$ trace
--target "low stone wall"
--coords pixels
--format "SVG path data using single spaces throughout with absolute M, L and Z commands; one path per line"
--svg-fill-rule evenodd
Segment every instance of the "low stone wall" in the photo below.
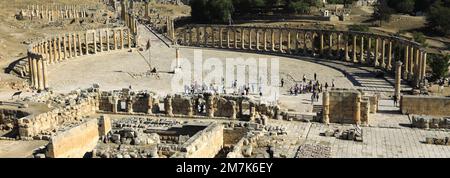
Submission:
M 51 138 L 50 142 L 47 146 L 47 157 L 54 158 L 82 158 L 86 153 L 91 151 L 95 148 L 100 137 L 106 135 L 111 129 L 111 123 L 110 119 L 106 117 L 102 117 L 101 119 L 92 119 L 58 134 Z
M 410 96 L 406 95 L 401 97 L 400 107 L 403 114 L 429 115 L 438 116 L 450 116 L 450 97 L 446 97 L 424 96 Z
M 26 117 L 21 118 L 18 120 L 19 132 L 20 137 L 32 137 L 36 135 L 40 134 L 44 132 L 49 132 L 58 128 L 62 124 L 66 122 L 75 121 L 80 119 L 86 116 L 91 115 L 96 113 L 98 106 L 98 100 L 92 97 L 82 99 L 79 103 L 72 105 L 68 105 L 61 108 L 57 108 L 47 112 L 34 115 L 30 115 Z
M 207 126 L 204 130 L 200 131 L 184 143 L 181 148 L 181 153 L 175 157 L 194 158 L 212 158 L 219 153 L 223 146 L 223 132 L 224 126 L 221 124 L 214 123 Z

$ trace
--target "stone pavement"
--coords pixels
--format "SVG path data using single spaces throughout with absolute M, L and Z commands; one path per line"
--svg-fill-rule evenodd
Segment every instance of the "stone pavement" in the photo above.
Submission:
M 270 120 L 270 124 L 276 125 L 287 128 L 288 135 L 286 139 L 286 143 L 298 142 L 297 148 L 303 144 L 315 144 L 331 146 L 331 157 L 335 157 L 356 158 L 360 157 L 383 158 L 450 158 L 450 147 L 446 146 L 426 144 L 422 143 L 428 136 L 443 137 L 450 136 L 450 133 L 445 131 L 431 131 L 400 126 L 399 124 L 406 121 L 405 118 L 399 118 L 396 127 L 363 127 L 363 142 L 359 142 L 337 139 L 334 137 L 328 137 L 320 136 L 321 133 L 329 129 L 338 129 L 342 130 L 354 127 L 350 125 L 333 124 L 327 125 L 319 123 L 291 122 L 274 120 Z M 291 145 L 282 147 L 281 152 L 287 152 L 288 157 L 292 156 L 296 150 Z M 395 126 L 395 121 L 391 121 L 391 125 Z

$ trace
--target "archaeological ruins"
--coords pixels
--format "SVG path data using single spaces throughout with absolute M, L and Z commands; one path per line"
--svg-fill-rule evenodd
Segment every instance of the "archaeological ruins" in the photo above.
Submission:
M 15 10 L 14 21 L 47 25 L 62 24 L 58 29 L 30 39 L 22 51 L 23 57 L 9 64 L 10 74 L 19 82 L 1 81 L 0 110 L 0 157 L 55 158 L 306 158 L 357 157 L 450 157 L 450 97 L 441 95 L 430 96 L 424 94 L 428 85 L 427 75 L 430 71 L 427 60 L 430 50 L 425 46 L 408 38 L 392 34 L 259 23 L 225 24 L 197 24 L 190 21 L 190 16 L 174 10 L 169 13 L 158 7 L 184 7 L 184 1 L 167 1 L 157 2 L 126 0 L 100 0 L 95 4 L 67 4 L 61 3 L 27 4 Z M 280 91 L 273 96 L 263 96 L 264 84 L 250 81 L 252 68 L 262 65 L 261 61 L 242 64 L 244 75 L 231 78 L 218 78 L 212 83 L 202 82 L 202 78 L 221 66 L 206 68 L 181 92 L 173 92 L 174 77 L 192 71 L 184 62 L 194 63 L 195 50 L 202 50 L 205 57 L 218 58 L 214 63 L 225 62 L 226 58 L 267 58 L 271 67 L 275 65 L 272 61 L 279 60 L 279 79 L 270 79 L 275 73 L 258 70 L 258 74 L 268 73 L 265 80 L 282 82 L 271 85 Z M 13 147 L 21 144 L 28 148 L 19 153 Z M 345 12 L 336 8 L 337 16 Z M 71 28 L 74 23 L 83 28 Z M 245 80 L 241 85 L 234 81 Z

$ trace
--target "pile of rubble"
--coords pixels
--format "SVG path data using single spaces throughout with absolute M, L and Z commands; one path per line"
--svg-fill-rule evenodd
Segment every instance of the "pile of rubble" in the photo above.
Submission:
M 450 118 L 448 117 L 438 117 L 426 116 L 416 115 L 412 115 L 411 123 L 412 127 L 426 129 L 450 129 Z
M 144 146 L 139 146 L 139 147 L 121 144 L 122 145 L 100 145 L 93 151 L 92 156 L 95 158 L 159 158 L 157 146 L 155 145 L 143 147 Z
M 426 137 L 425 142 L 427 144 L 443 145 L 450 145 L 450 137 L 440 138 L 430 137 Z
M 295 157 L 298 158 L 330 158 L 331 156 L 331 147 L 329 146 L 313 144 L 303 144 L 305 145 L 301 145 L 298 150 Z
M 339 129 L 332 130 L 328 130 L 320 134 L 323 136 L 329 137 L 333 137 L 345 140 L 350 140 L 354 141 L 363 142 L 363 134 L 362 129 L 358 128 L 353 128 L 349 129 L 342 131 Z

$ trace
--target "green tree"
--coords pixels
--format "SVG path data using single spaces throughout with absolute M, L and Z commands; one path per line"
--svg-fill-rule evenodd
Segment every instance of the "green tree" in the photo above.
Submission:
M 309 4 L 306 3 L 301 1 L 296 1 L 298 2 L 290 2 L 287 8 L 289 10 L 287 11 L 291 13 L 302 14 L 306 14 L 310 13 L 310 8 Z
M 408 14 L 412 14 L 414 12 L 415 4 L 415 0 L 403 0 L 399 2 L 396 5 L 396 11 L 399 12 Z
M 386 0 L 378 0 L 378 1 L 374 8 L 373 18 L 376 20 L 378 20 L 380 24 L 380 26 L 382 25 L 382 21 L 389 21 L 391 16 L 394 12 L 395 11 L 391 8 L 389 6 Z
M 196 22 L 203 23 L 227 23 L 232 15 L 234 11 L 232 1 L 230 0 L 193 0 L 190 2 L 191 10 L 191 15 L 192 19 Z
M 445 1 L 437 0 L 430 8 L 429 12 L 427 14 L 427 19 L 430 27 L 431 27 L 438 32 L 444 35 L 449 35 L 450 33 L 450 0 Z
M 414 32 L 413 35 L 413 40 L 418 43 L 422 44 L 423 46 L 427 46 L 426 41 L 426 39 L 423 33 L 421 32 Z
M 434 81 L 443 77 L 447 76 L 449 71 L 450 63 L 450 55 L 444 55 L 441 54 L 437 55 L 430 55 L 428 62 L 429 65 L 432 70 L 432 73 L 431 80 Z

